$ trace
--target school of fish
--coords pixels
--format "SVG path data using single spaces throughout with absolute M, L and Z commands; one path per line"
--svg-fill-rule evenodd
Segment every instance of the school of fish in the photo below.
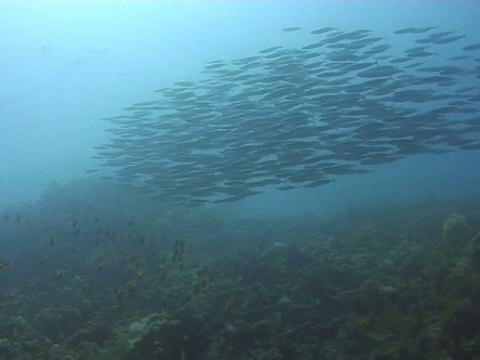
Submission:
M 229 61 L 223 60 L 211 61 L 205 66 L 200 81 L 177 81 L 172 86 L 155 90 L 156 97 L 152 100 L 136 103 L 124 109 L 123 114 L 106 118 L 113 125 L 109 142 L 95 147 L 103 176 L 134 187 L 144 195 L 165 202 L 186 205 L 237 201 L 259 193 L 267 186 L 283 190 L 318 187 L 334 181 L 336 176 L 369 172 L 373 166 L 396 161 L 410 155 L 480 149 L 480 44 L 455 31 L 442 31 L 434 27 L 402 28 L 385 37 L 368 30 L 343 31 L 333 27 L 324 27 L 311 31 L 308 35 L 312 42 L 298 49 L 275 46 L 263 49 L 254 55 Z M 403 48 L 391 44 L 387 38 L 409 44 Z M 298 26 L 282 29 L 287 33 L 301 31 Z

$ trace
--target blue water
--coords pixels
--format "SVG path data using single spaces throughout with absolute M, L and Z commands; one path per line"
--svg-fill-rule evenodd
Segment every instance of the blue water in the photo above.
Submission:
M 262 189 L 262 193 L 236 202 L 185 208 L 157 202 L 96 177 L 106 171 L 88 172 L 99 167 L 95 147 L 109 142 L 111 124 L 101 118 L 122 114 L 122 109 L 138 102 L 159 99 L 155 89 L 172 86 L 173 82 L 199 80 L 208 61 L 246 58 L 274 45 L 296 50 L 315 41 L 309 31 L 331 25 L 344 32 L 367 29 L 393 47 L 388 51 L 395 59 L 420 36 L 394 35 L 395 30 L 411 27 L 435 27 L 435 32 L 448 31 L 467 35 L 456 43 L 439 46 L 440 52 L 428 59 L 445 66 L 449 58 L 462 55 L 461 46 L 479 43 L 480 1 L 20 1 L 0 0 L 0 359 L 89 360 L 190 359 L 480 359 L 480 209 L 480 150 L 406 156 L 402 160 L 371 167 L 368 174 L 334 176 L 331 183 L 317 188 L 280 191 L 273 186 Z M 479 71 L 463 79 L 461 86 L 480 87 Z M 468 68 L 480 69 L 479 49 Z M 299 31 L 285 32 L 287 27 L 301 27 Z
M 413 1 L 402 2 L 344 1 L 253 1 L 109 2 L 17 2 L 1 1 L 0 9 L 0 115 L 0 203 L 8 205 L 37 199 L 47 185 L 53 182 L 60 184 L 86 176 L 84 171 L 97 164 L 89 157 L 95 154 L 92 147 L 106 142 L 109 135 L 103 131 L 111 125 L 99 119 L 121 113 L 122 108 L 136 102 L 154 98 L 153 89 L 168 86 L 177 80 L 196 80 L 207 61 L 221 59 L 230 60 L 251 55 L 264 48 L 275 45 L 300 47 L 312 41 L 309 31 L 324 26 L 335 26 L 342 30 L 369 29 L 382 36 L 396 48 L 401 48 L 411 38 L 393 35 L 393 31 L 400 28 L 429 26 L 466 35 L 470 43 L 478 42 L 478 20 L 480 13 L 480 3 L 476 1 L 445 2 Z M 480 158 L 477 150 L 431 156 L 413 156 L 394 163 L 376 167 L 374 173 L 358 176 L 345 176 L 326 186 L 312 190 L 279 193 L 267 190 L 265 194 L 245 200 L 240 207 L 261 212 L 327 211 L 357 204 L 426 196 L 448 196 L 478 193 L 477 183 L 480 178 Z M 303 30 L 290 33 L 280 31 L 287 26 L 298 26 Z

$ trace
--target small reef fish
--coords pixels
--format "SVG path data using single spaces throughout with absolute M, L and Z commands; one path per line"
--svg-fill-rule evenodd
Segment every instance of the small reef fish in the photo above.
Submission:
M 1 259 L 0 260 L 0 270 L 1 270 L 9 266 L 10 264 L 7 260 Z

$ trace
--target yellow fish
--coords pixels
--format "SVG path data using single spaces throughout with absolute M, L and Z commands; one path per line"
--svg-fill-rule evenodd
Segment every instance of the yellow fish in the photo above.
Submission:
M 0 260 L 0 270 L 5 268 L 9 266 L 9 262 L 5 260 L 1 259 Z

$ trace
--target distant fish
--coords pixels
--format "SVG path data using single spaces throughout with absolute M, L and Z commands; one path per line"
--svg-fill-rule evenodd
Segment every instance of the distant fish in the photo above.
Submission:
M 453 61 L 462 60 L 469 59 L 471 58 L 467 55 L 461 55 L 453 57 L 452 56 L 449 60 Z M 465 48 L 464 49 L 465 51 Z
M 480 49 L 480 43 L 476 43 L 476 44 L 469 45 L 462 48 L 465 51 L 469 51 L 476 50 Z
M 415 40 L 415 43 L 422 44 L 430 44 L 434 43 L 441 44 L 446 42 L 444 42 L 437 42 L 443 40 L 440 39 L 444 39 L 443 41 L 445 41 L 446 38 L 450 40 L 451 37 L 456 37 L 454 32 L 452 31 L 442 31 L 444 32 L 433 33 L 435 34 L 430 34 L 427 38 L 419 39 Z M 463 35 L 458 38 L 460 38 L 464 37 L 464 35 Z M 459 40 L 457 39 L 456 39 L 452 41 Z
M 436 54 L 428 51 L 419 51 L 417 52 L 411 52 L 407 54 L 407 57 L 410 58 L 418 58 L 431 56 Z
M 285 32 L 292 32 L 297 31 L 302 29 L 299 27 L 285 27 L 287 28 L 283 28 L 282 31 Z
M 417 28 L 411 27 L 409 28 L 405 28 L 394 31 L 394 34 L 417 34 L 426 32 L 430 30 L 434 29 L 434 27 L 429 27 Z
M 291 185 L 285 185 L 277 187 L 278 190 L 286 191 L 287 190 L 291 190 L 297 188 L 297 186 Z
M 259 53 L 266 54 L 266 53 L 270 53 L 274 51 L 283 48 L 280 46 L 271 46 L 273 47 L 266 48 L 262 50 L 259 51 Z
M 323 34 L 337 29 L 333 27 L 325 27 L 323 28 L 317 29 L 310 32 L 310 34 L 317 35 Z
M 224 311 L 225 315 L 228 315 L 232 311 L 234 303 L 234 301 L 233 297 L 230 297 L 227 301 L 224 306 Z
M 97 264 L 96 271 L 98 272 L 102 271 L 105 267 L 106 263 L 102 260 Z
M 320 180 L 315 180 L 310 182 L 303 185 L 302 186 L 302 187 L 309 188 L 314 188 L 318 187 L 322 185 L 325 185 L 332 182 L 332 180 L 330 179 L 318 179 Z
M 318 48 L 326 44 L 323 42 L 318 42 L 316 43 L 310 44 L 302 47 L 303 50 L 310 50 Z
M 57 241 L 58 237 L 57 235 L 53 235 L 51 236 L 50 236 L 49 240 L 49 244 L 52 245 L 54 245 Z
M 9 262 L 3 259 L 0 259 L 0 270 L 1 270 L 9 266 Z
M 55 281 L 58 281 L 62 279 L 63 278 L 66 271 L 66 269 L 61 269 L 57 271 L 55 275 Z
M 467 36 L 464 35 L 453 35 L 455 36 L 443 37 L 436 39 L 435 38 L 432 42 L 436 44 L 446 44 L 454 42 Z
M 358 72 L 357 75 L 360 77 L 366 78 L 385 77 L 389 77 L 394 75 L 400 72 L 400 71 L 397 67 L 393 66 L 385 65 L 381 65 Z
M 378 54 L 385 51 L 390 49 L 392 46 L 388 44 L 380 44 L 382 45 L 378 45 L 366 51 L 365 54 L 369 55 L 373 55 Z
M 406 46 L 398 48 L 386 38 L 372 35 L 370 30 L 361 29 L 345 32 L 329 26 L 310 32 L 321 37 L 297 48 L 272 46 L 238 59 L 215 60 L 208 63 L 202 71 L 208 77 L 193 81 L 182 80 L 158 91 L 158 98 L 135 103 L 125 109 L 125 114 L 106 118 L 115 125 L 106 131 L 112 135 L 106 144 L 96 147 L 98 158 L 103 160 L 99 167 L 113 167 L 112 175 L 107 177 L 100 171 L 100 177 L 131 184 L 148 197 L 175 205 L 190 206 L 238 201 L 258 193 L 266 186 L 287 190 L 302 187 L 320 187 L 342 175 L 366 172 L 365 167 L 397 161 L 412 154 L 437 153 L 456 149 L 475 150 L 478 145 L 477 135 L 480 127 L 477 103 L 480 89 L 475 79 L 480 78 L 480 43 L 461 40 L 463 36 L 453 31 L 434 30 L 430 27 L 413 27 L 395 30 L 395 34 L 419 34 L 406 37 Z M 179 269 L 188 268 L 184 262 L 180 239 L 172 251 Z M 459 53 L 443 55 L 438 49 L 454 42 L 460 43 Z M 78 225 L 69 225 L 73 236 L 84 232 L 81 218 Z M 449 118 L 462 113 L 466 118 L 458 129 L 458 121 Z M 138 271 L 136 254 L 131 265 L 133 277 Z M 468 59 L 457 66 L 451 64 L 453 59 Z M 135 244 L 144 244 L 143 238 L 134 237 Z M 164 276 L 163 268 L 158 270 L 159 278 Z M 15 221 L 15 214 L 10 214 L 10 221 Z M 285 27 L 286 32 L 298 29 Z
M 194 82 L 190 81 L 178 81 L 173 84 L 175 85 L 185 87 L 190 87 L 194 86 Z
M 207 69 L 211 69 L 209 70 L 216 69 L 217 69 L 225 66 L 226 64 L 225 62 L 219 61 L 211 61 L 213 62 L 209 62 L 205 67 Z M 158 89 L 161 90 L 163 89 Z
M 418 46 L 416 47 L 410 48 L 405 50 L 404 52 L 407 53 L 411 53 L 420 51 L 424 51 L 428 49 L 430 47 L 426 46 Z

